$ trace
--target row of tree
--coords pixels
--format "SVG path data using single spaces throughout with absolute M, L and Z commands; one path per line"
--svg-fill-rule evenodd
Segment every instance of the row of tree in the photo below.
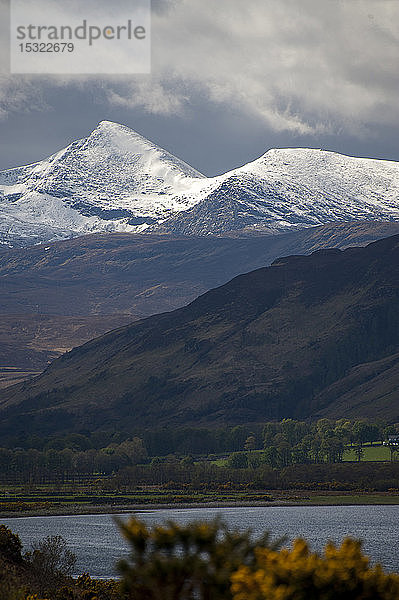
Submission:
M 399 489 L 399 462 L 390 462 L 377 464 L 368 462 L 355 463 L 313 464 L 292 465 L 281 469 L 274 469 L 265 463 L 253 468 L 239 468 L 221 467 L 209 462 L 200 462 L 189 465 L 184 461 L 171 457 L 165 461 L 149 465 L 137 465 L 125 468 L 101 484 L 104 489 L 126 491 L 142 486 L 155 485 L 172 490 L 212 490 L 219 491 L 232 489 L 277 490 L 301 489 L 386 491 Z
M 99 451 L 96 455 L 94 450 L 74 454 L 66 451 L 43 453 L 40 458 L 29 451 L 17 451 L 18 463 L 14 458 L 11 451 L 0 450 L 0 482 L 12 484 L 37 484 L 50 483 L 55 484 L 93 480 L 99 490 L 110 491 L 125 491 L 154 485 L 172 489 L 210 489 L 221 490 L 230 488 L 267 489 L 292 489 L 296 488 L 315 489 L 369 490 L 386 491 L 399 488 L 399 462 L 389 462 L 377 464 L 368 462 L 352 463 L 306 463 L 274 468 L 262 461 L 239 466 L 229 463 L 225 466 L 219 466 L 209 461 L 194 461 L 189 456 L 182 459 L 172 455 L 164 459 L 156 459 L 143 464 L 135 464 L 136 459 L 122 459 L 122 462 L 111 463 L 102 461 L 115 458 L 117 454 L 109 455 Z M 23 461 L 23 453 L 27 454 Z
M 275 468 L 281 468 L 293 464 L 322 463 L 331 463 L 342 462 L 345 449 L 350 445 L 352 446 L 359 462 L 363 452 L 363 445 L 367 443 L 371 444 L 385 439 L 390 435 L 395 434 L 397 430 L 396 425 L 377 424 L 359 420 L 353 422 L 343 419 L 335 421 L 327 419 L 321 419 L 315 422 L 307 422 L 285 419 L 279 422 L 270 422 L 265 424 L 262 434 L 262 443 L 264 450 L 261 460 Z M 244 445 L 246 450 L 256 449 L 256 437 L 253 435 L 248 437 Z M 245 462 L 244 455 L 233 456 L 229 460 L 238 467 L 239 462 Z M 249 466 L 255 458 L 246 456 Z
M 75 481 L 84 480 L 94 475 L 102 475 L 109 476 L 125 467 L 146 461 L 148 457 L 143 441 L 139 438 L 124 441 L 120 444 L 106 447 L 99 450 L 92 449 L 83 451 L 74 450 L 67 448 L 59 450 L 14 449 L 0 448 L 0 482 L 5 483 L 63 483 L 67 481 Z
M 399 435 L 399 424 L 373 423 L 363 420 L 350 421 L 345 419 L 335 420 L 323 419 L 313 422 L 296 421 L 292 419 L 285 419 L 281 421 L 252 425 L 239 425 L 234 427 L 210 428 L 174 428 L 166 427 L 159 429 L 155 428 L 141 431 L 85 431 L 45 437 L 35 435 L 18 437 L 9 436 L 0 440 L 1 447 L 43 450 L 61 450 L 66 448 L 78 451 L 83 451 L 119 445 L 124 441 L 137 437 L 142 438 L 150 456 L 165 456 L 171 454 L 186 455 L 184 454 L 207 455 L 212 453 L 220 454 L 242 450 L 246 442 L 250 437 L 252 446 L 258 449 L 273 445 L 275 436 L 280 436 L 292 446 L 298 444 L 305 436 L 334 436 L 345 443 L 360 444 L 386 439 L 390 435 Z
M 291 465 L 306 464 L 337 463 L 342 462 L 345 449 L 351 444 L 360 461 L 364 443 L 373 443 L 397 432 L 397 426 L 379 425 L 362 421 L 332 420 L 322 419 L 314 423 L 285 419 L 280 422 L 270 422 L 254 431 L 244 426 L 210 432 L 206 446 L 214 452 L 222 447 L 229 447 L 227 463 L 218 468 L 219 477 L 228 480 L 229 472 L 242 469 L 256 469 L 262 466 L 280 470 Z M 170 470 L 178 472 L 181 465 L 187 471 L 196 472 L 194 463 L 211 462 L 219 455 L 177 454 L 161 455 L 150 458 L 152 453 L 146 444 L 145 438 L 135 437 L 100 448 L 87 447 L 85 435 L 75 434 L 68 440 L 73 442 L 70 447 L 36 449 L 32 448 L 0 448 L 0 483 L 51 483 L 83 480 L 95 476 L 111 476 L 129 467 L 144 463 L 147 475 L 145 479 L 149 483 L 164 483 L 166 479 L 180 479 L 167 474 Z M 170 437 L 183 441 L 191 430 L 182 430 L 177 432 L 170 431 Z M 197 436 L 205 430 L 195 430 Z M 215 444 L 211 444 L 212 433 Z
M 165 456 L 171 454 L 183 455 L 187 454 L 206 455 L 212 453 L 218 454 L 241 450 L 248 436 L 255 432 L 257 444 L 261 444 L 263 424 L 253 426 L 239 425 L 234 427 L 212 428 L 197 428 L 191 427 L 175 428 L 167 427 L 136 431 L 90 431 L 74 432 L 63 435 L 54 435 L 49 437 L 34 435 L 13 436 L 11 431 L 7 437 L 0 438 L 0 447 L 44 450 L 61 450 L 66 448 L 83 451 L 117 445 L 133 437 L 139 437 L 143 440 L 150 456 Z

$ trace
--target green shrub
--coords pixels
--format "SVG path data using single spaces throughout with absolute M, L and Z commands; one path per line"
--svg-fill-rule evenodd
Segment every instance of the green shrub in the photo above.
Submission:
M 22 554 L 21 556 L 22 545 L 21 541 L 18 535 L 13 533 L 9 528 L 4 525 L 0 525 L 0 556 L 4 559 L 8 560 L 15 563 L 22 563 Z

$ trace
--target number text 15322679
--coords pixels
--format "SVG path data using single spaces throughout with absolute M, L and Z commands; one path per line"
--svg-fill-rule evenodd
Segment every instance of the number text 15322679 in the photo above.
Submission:
M 54 53 L 73 52 L 74 50 L 74 44 L 71 42 L 58 42 L 54 43 L 50 42 L 26 42 L 24 43 L 20 43 L 19 46 L 20 51 L 28 53 L 31 52 L 50 52 Z

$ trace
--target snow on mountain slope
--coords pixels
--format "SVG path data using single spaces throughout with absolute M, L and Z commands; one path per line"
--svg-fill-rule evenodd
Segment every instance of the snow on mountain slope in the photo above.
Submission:
M 273 149 L 254 161 L 210 181 L 212 189 L 202 201 L 178 216 L 173 216 L 162 224 L 162 230 L 170 232 L 189 235 L 219 234 L 225 231 L 248 229 L 274 232 L 301 227 L 314 226 L 336 221 L 368 220 L 373 221 L 399 221 L 399 163 L 391 161 L 357 158 L 320 150 L 298 148 L 294 149 Z
M 36 242 L 41 240 L 58 239 L 86 233 L 104 231 L 137 231 L 168 215 L 192 206 L 192 189 L 203 185 L 204 176 L 185 163 L 150 142 L 127 127 L 103 120 L 88 138 L 74 142 L 64 149 L 40 162 L 0 173 L 0 234 L 5 242 L 30 243 L 30 237 Z
M 130 231 L 139 232 L 163 232 L 192 235 L 218 235 L 233 231 L 253 232 L 278 231 L 311 226 L 337 221 L 365 220 L 376 221 L 399 221 L 399 163 L 388 161 L 349 157 L 331 152 L 309 149 L 275 149 L 267 152 L 257 160 L 217 177 L 206 178 L 191 167 L 123 125 L 104 121 L 87 138 L 74 142 L 64 149 L 39 163 L 0 172 L 0 242 L 12 245 L 28 245 L 42 241 L 72 237 L 92 232 Z

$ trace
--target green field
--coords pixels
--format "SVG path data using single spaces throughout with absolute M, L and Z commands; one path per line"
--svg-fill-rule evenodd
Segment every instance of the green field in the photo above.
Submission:
M 382 446 L 364 446 L 363 449 L 362 461 L 391 461 L 391 454 L 389 448 L 381 445 Z M 350 448 L 345 451 L 343 458 L 344 461 L 356 461 L 357 459 L 354 449 Z
M 370 462 L 387 461 L 391 461 L 391 454 L 389 448 L 386 446 L 378 445 L 373 446 L 363 446 L 363 454 L 361 460 Z M 343 461 L 357 461 L 357 457 L 353 448 L 346 448 L 343 458 Z M 214 460 L 211 464 L 222 467 L 226 467 L 228 462 L 227 458 L 221 458 Z M 250 453 L 262 453 L 262 450 L 255 450 Z

